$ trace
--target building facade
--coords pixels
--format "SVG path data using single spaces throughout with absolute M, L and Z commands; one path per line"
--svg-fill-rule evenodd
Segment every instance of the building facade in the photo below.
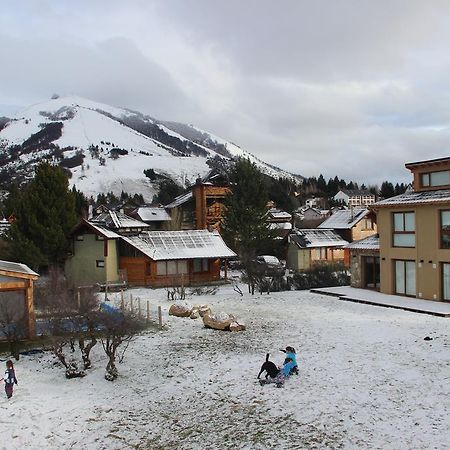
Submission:
M 369 191 L 365 189 L 358 189 L 352 190 L 346 189 L 342 189 L 333 197 L 336 202 L 344 204 L 348 206 L 359 207 L 366 207 L 374 204 L 376 199 L 374 194 Z
M 380 251 L 380 291 L 384 293 L 402 295 L 432 300 L 450 301 L 450 157 L 410 163 L 404 165 L 412 172 L 414 179 L 414 190 L 379 202 L 374 205 L 377 217 Z

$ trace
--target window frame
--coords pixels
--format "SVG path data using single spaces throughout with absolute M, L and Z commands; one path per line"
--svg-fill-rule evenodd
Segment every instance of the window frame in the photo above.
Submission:
M 105 260 L 96 260 L 96 268 L 105 268 Z
M 450 184 L 450 170 L 438 170 L 440 171 L 436 171 L 424 172 L 420 173 L 420 186 L 424 188 L 434 188 L 438 187 L 449 186 Z M 433 174 L 437 174 L 438 173 L 446 173 L 448 174 L 448 178 L 447 183 L 441 184 L 436 184 L 433 180 Z M 424 182 L 425 178 L 427 178 L 427 182 Z
M 443 224 L 443 213 L 446 212 L 450 214 L 450 209 L 441 209 L 443 210 L 439 210 L 439 227 L 440 231 L 439 233 L 440 245 L 440 249 L 449 250 L 450 250 L 450 227 L 449 230 L 444 231 Z M 443 246 L 444 242 L 443 238 L 445 234 L 449 236 L 449 245 L 447 246 Z
M 445 278 L 445 270 L 446 266 L 448 266 L 449 274 L 449 283 L 450 281 L 450 263 L 442 263 L 441 265 L 442 293 L 442 300 L 448 302 L 450 302 L 450 286 L 448 289 L 447 296 L 449 297 L 444 296 L 446 295 L 446 286 L 444 282 Z
M 416 248 L 416 224 L 415 211 L 401 211 L 399 212 L 392 212 L 392 248 Z M 395 245 L 395 235 L 406 235 L 414 237 L 414 245 Z M 414 219 L 414 231 L 405 231 L 405 222 L 406 224 L 405 216 L 408 214 L 412 214 Z M 395 216 L 398 215 L 402 215 L 403 217 L 402 222 L 403 220 L 403 230 L 396 230 L 396 223 Z
M 395 295 L 399 295 L 408 297 L 413 298 L 417 298 L 417 264 L 415 260 L 393 259 L 394 266 L 393 264 L 394 275 L 393 279 L 394 285 L 394 289 Z M 408 294 L 407 291 L 407 263 L 412 263 L 414 266 L 414 284 L 415 294 Z M 397 263 L 403 263 L 404 283 L 404 292 L 399 292 L 397 289 Z

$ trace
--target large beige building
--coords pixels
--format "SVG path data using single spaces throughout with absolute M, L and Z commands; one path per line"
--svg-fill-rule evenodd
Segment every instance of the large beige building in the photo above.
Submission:
M 380 251 L 380 292 L 403 295 L 431 300 L 450 301 L 450 157 L 410 163 L 405 165 L 413 174 L 414 179 L 412 191 L 376 203 L 373 207 L 377 214 Z

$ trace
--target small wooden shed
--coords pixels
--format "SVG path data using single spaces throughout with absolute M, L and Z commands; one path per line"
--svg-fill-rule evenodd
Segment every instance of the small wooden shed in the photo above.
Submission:
M 35 338 L 35 319 L 33 299 L 33 283 L 40 276 L 24 264 L 6 261 L 0 261 L 0 339 L 6 338 L 8 332 L 6 328 L 19 324 L 25 324 L 24 334 L 29 338 Z

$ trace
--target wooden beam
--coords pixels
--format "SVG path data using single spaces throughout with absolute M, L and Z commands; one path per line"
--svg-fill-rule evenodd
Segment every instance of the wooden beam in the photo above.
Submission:
M 4 291 L 21 290 L 25 290 L 27 286 L 25 281 L 20 281 L 22 282 L 0 282 L 0 291 Z
M 35 318 L 33 298 L 33 281 L 29 280 L 25 298 L 27 315 L 28 323 L 28 334 L 30 339 L 34 339 L 36 337 L 35 322 Z
M 19 272 L 10 271 L 2 270 L 0 268 L 0 275 L 1 275 L 14 278 L 29 279 L 35 280 L 39 277 L 36 275 L 30 274 L 26 274 Z

